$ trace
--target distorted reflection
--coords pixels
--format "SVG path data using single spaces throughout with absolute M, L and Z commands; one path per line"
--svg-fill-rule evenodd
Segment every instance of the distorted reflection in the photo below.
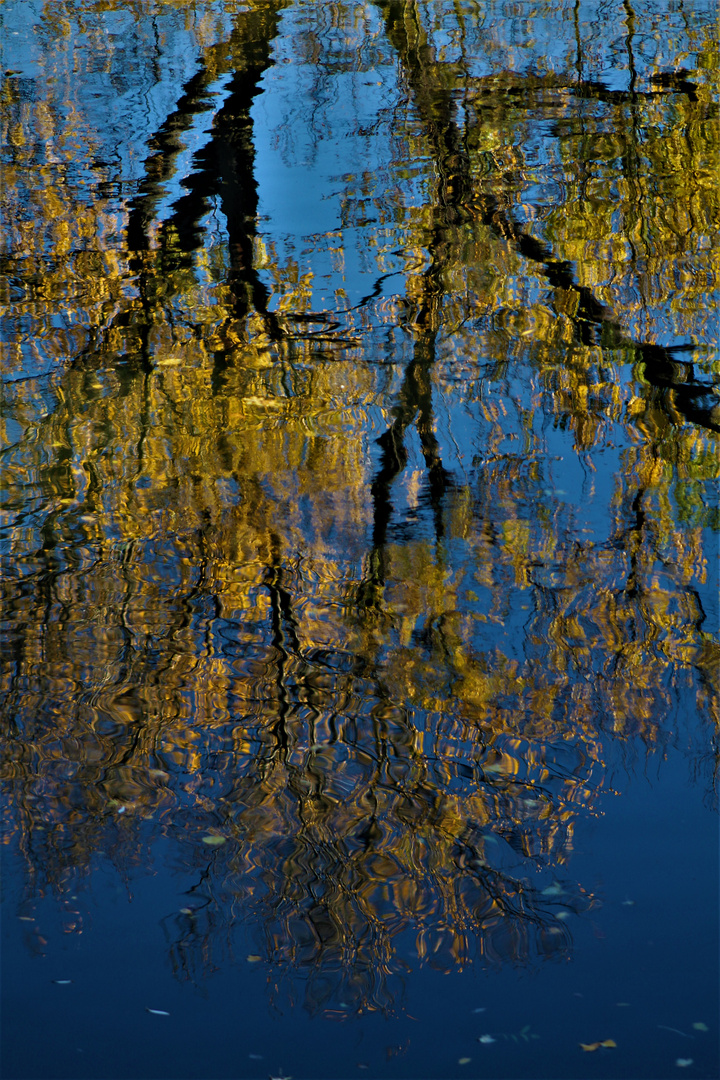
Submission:
M 695 23 L 626 3 L 602 16 L 589 4 L 259 2 L 174 5 L 78 2 L 31 9 L 3 80 L 5 250 L 0 263 L 3 287 L 2 715 L 5 839 L 24 861 L 23 904 L 54 892 L 63 903 L 102 858 L 125 870 L 151 865 L 158 840 L 171 843 L 173 865 L 197 880 L 162 926 L 178 977 L 200 979 L 230 947 L 235 923 L 251 924 L 272 997 L 289 984 L 310 1009 L 400 1009 L 406 952 L 445 971 L 471 963 L 528 963 L 571 955 L 573 922 L 594 904 L 591 886 L 572 877 L 572 829 L 614 784 L 606 768 L 680 745 L 711 791 L 719 688 L 716 638 L 718 361 L 712 347 L 718 281 L 717 62 L 712 5 L 700 3 Z M 637 38 L 641 15 L 663 32 Z

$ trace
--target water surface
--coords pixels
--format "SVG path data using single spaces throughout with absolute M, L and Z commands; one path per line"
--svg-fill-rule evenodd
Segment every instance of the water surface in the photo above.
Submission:
M 10 1077 L 713 1077 L 718 1071 L 718 433 L 720 429 L 717 54 L 714 4 L 471 3 L 131 2 L 9 2 L 2 4 L 2 400 L 0 736 L 3 766 L 3 1075 Z

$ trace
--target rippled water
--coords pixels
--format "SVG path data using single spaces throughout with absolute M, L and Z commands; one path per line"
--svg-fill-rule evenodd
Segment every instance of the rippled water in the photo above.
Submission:
M 563 1077 L 715 1076 L 718 1066 L 718 432 L 720 428 L 717 46 L 713 3 L 312 2 L 10 1 L 2 4 L 2 395 L 0 744 L 3 764 L 3 1075 L 10 1077 L 452 1076 Z

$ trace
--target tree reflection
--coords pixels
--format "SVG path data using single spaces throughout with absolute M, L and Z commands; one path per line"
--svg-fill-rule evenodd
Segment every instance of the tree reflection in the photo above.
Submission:
M 380 3 L 358 7 L 247 3 L 220 40 L 197 39 L 198 69 L 152 134 L 130 196 L 114 202 L 97 181 L 92 199 L 51 171 L 32 181 L 46 125 L 64 167 L 86 162 L 67 124 L 68 104 L 51 92 L 39 112 L 32 92 L 6 76 L 2 110 L 9 137 L 6 207 L 17 211 L 30 190 L 38 226 L 31 236 L 18 219 L 1 266 L 8 291 L 2 662 L 2 739 L 6 835 L 25 860 L 26 897 L 66 891 L 73 874 L 88 873 L 102 854 L 124 869 L 148 865 L 156 837 L 170 838 L 178 865 L 198 875 L 181 908 L 163 923 L 177 974 L 197 979 L 240 919 L 251 922 L 272 985 L 303 983 L 307 1007 L 393 1010 L 410 955 L 440 968 L 568 956 L 571 919 L 594 903 L 568 867 L 577 817 L 600 812 L 608 758 L 618 746 L 651 754 L 682 738 L 693 761 L 705 761 L 718 718 L 718 652 L 705 615 L 717 517 L 705 490 L 716 479 L 717 369 L 698 343 L 709 338 L 698 286 L 682 270 L 700 253 L 716 289 L 717 249 L 704 183 L 706 161 L 717 143 L 707 78 L 661 71 L 621 92 L 589 77 L 579 38 L 560 72 L 511 71 L 484 36 L 476 5 Z M 388 187 L 345 176 L 340 202 L 376 284 L 357 304 L 315 307 L 314 260 L 339 255 L 336 235 L 312 236 L 309 271 L 259 217 L 256 104 L 291 33 L 293 12 L 303 28 L 291 45 L 315 77 L 385 64 L 396 72 Z M 167 194 L 193 123 L 207 113 L 213 124 L 170 208 Z M 559 492 L 552 472 L 564 439 L 584 475 L 582 499 Z M 665 345 L 652 320 L 672 319 L 693 345 Z M 678 731 L 677 702 L 696 699 L 700 722 Z M 99 241 L 120 213 L 123 239 L 116 249 Z M 531 192 L 550 176 L 564 193 L 553 202 Z M 382 251 L 371 210 L 402 249 Z M 551 120 L 543 165 L 532 129 Z M 670 278 L 681 282 L 661 315 L 654 315 Z M 423 161 L 418 199 L 405 163 Z M 591 529 L 582 517 L 583 498 L 601 507 Z M 361 105 L 353 101 L 354 138 L 365 138 Z M 300 109 L 283 120 L 289 139 L 305 119 Z M 472 462 L 453 440 L 471 427 Z M 37 383 L 37 349 L 53 378 Z M 656 211 L 637 193 L 656 183 Z M 222 217 L 221 242 L 207 220 L 214 208 Z M 92 120 L 79 93 L 73 115 Z M 474 72 L 481 54 L 493 71 Z

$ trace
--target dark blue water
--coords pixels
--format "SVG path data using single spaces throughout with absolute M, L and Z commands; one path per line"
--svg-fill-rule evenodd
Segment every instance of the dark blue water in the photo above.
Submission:
M 602 817 L 581 823 L 573 839 L 572 874 L 593 891 L 594 906 L 585 918 L 572 920 L 573 953 L 533 967 L 476 962 L 452 973 L 418 964 L 414 936 L 406 933 L 397 944 L 391 1016 L 372 1009 L 355 1016 L 337 1000 L 310 1016 L 302 1005 L 313 971 L 291 980 L 264 961 L 248 962 L 258 946 L 257 929 L 237 921 L 218 925 L 212 953 L 201 970 L 181 970 L 182 950 L 169 957 L 168 940 L 180 941 L 188 923 L 177 914 L 197 880 L 174 865 L 171 847 L 162 838 L 153 842 L 151 863 L 122 878 L 106 860 L 60 909 L 54 897 L 33 908 L 34 922 L 17 922 L 14 897 L 6 896 L 3 929 L 5 1074 L 39 1077 L 198 1076 L 416 1076 L 671 1076 L 677 1058 L 693 1057 L 692 1075 L 712 1076 L 717 1053 L 716 1017 L 717 899 L 718 863 L 716 820 L 688 781 L 686 764 L 673 752 L 650 776 L 624 777 L 623 792 L 602 799 Z M 578 1044 L 613 1038 L 616 1049 L 583 1053 Z M 169 1017 L 149 1014 L 148 1007 L 168 1011 Z M 482 1035 L 492 1035 L 494 1043 L 478 1043 Z

